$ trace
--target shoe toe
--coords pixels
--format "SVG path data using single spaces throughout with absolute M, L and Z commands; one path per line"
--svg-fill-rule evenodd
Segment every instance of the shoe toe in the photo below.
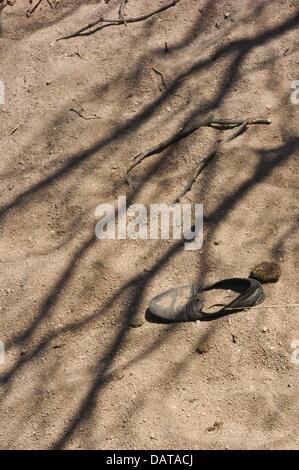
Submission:
M 186 311 L 186 307 L 192 293 L 192 285 L 187 285 L 172 289 L 167 291 L 157 296 L 152 299 L 149 305 L 149 309 L 151 313 L 161 318 L 177 321 L 187 321 Z

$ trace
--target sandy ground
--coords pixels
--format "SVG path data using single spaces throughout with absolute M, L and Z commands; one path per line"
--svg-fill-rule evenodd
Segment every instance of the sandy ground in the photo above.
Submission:
M 54 40 L 93 21 L 96 16 L 117 17 L 119 1 L 61 0 L 53 11 L 45 0 L 28 19 L 29 0 L 17 0 L 13 7 L 8 6 L 1 12 L 0 77 L 6 88 L 6 103 L 0 106 L 1 139 L 0 338 L 5 346 L 5 363 L 0 366 L 0 448 L 5 449 L 175 449 L 277 449 L 298 448 L 298 365 L 291 363 L 292 341 L 299 340 L 299 308 L 284 305 L 298 303 L 296 264 L 298 257 L 298 164 L 298 126 L 299 106 L 291 103 L 291 82 L 299 78 L 298 32 L 299 2 L 282 0 L 181 0 L 176 6 L 143 22 L 106 28 L 92 35 L 58 42 Z M 115 240 L 98 241 L 95 237 L 95 207 L 104 202 L 114 203 L 119 195 L 126 195 L 129 203 L 171 202 L 186 182 L 199 158 L 215 147 L 222 133 L 205 127 L 135 169 L 130 186 L 122 179 L 132 156 L 176 132 L 180 126 L 211 114 L 223 118 L 263 117 L 273 120 L 270 126 L 251 126 L 245 133 L 221 148 L 182 201 L 204 203 L 204 247 L 199 251 L 185 251 L 177 241 Z M 239 313 L 214 321 L 164 325 L 145 320 L 148 301 L 163 290 L 192 281 L 208 282 L 230 276 L 246 276 L 257 262 L 276 259 L 283 272 L 278 283 L 265 286 L 267 297 L 262 308 Z M 135 16 L 167 3 L 162 1 L 128 0 L 127 16 Z M 79 102 L 88 115 L 95 113 L 99 119 L 85 120 L 69 108 L 77 108 Z M 167 90 L 153 68 L 163 72 Z

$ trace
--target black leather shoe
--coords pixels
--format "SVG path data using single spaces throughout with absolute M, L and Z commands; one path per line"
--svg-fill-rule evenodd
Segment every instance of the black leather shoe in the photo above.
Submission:
M 206 286 L 201 288 L 198 284 L 187 285 L 175 288 L 167 291 L 153 298 L 150 302 L 149 309 L 152 314 L 163 319 L 178 322 L 182 321 L 211 320 L 245 308 L 251 307 L 262 302 L 265 298 L 265 294 L 262 286 L 259 281 L 249 278 L 228 278 Z M 203 312 L 204 303 L 201 294 L 201 292 L 217 289 L 232 290 L 240 294 L 239 296 L 216 312 L 212 313 Z
M 200 286 L 195 284 L 178 287 L 167 291 L 153 298 L 148 306 L 151 313 L 163 319 L 175 321 L 194 321 L 199 319 L 201 315 L 201 311 L 203 307 L 203 302 L 197 294 L 200 292 Z

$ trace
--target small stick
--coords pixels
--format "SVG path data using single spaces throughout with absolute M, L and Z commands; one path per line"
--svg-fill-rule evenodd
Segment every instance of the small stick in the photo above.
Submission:
M 211 119 L 209 123 L 210 126 L 215 128 L 218 129 L 228 129 L 237 127 L 243 124 L 245 120 L 241 121 L 237 121 L 225 119 Z M 269 119 L 249 119 L 247 124 L 250 125 L 258 124 L 267 125 L 271 124 L 271 120 Z
M 37 9 L 40 4 L 41 4 L 42 0 L 37 0 L 37 1 L 33 6 L 27 13 L 27 17 L 28 17 L 32 14 L 33 14 L 36 9 Z
M 136 155 L 130 163 L 127 169 L 127 173 L 128 173 L 145 159 L 153 155 L 160 153 L 174 143 L 184 138 L 193 132 L 198 129 L 198 125 L 188 129 L 183 129 L 178 132 L 175 136 L 172 136 L 159 144 L 151 148 L 146 151 Z
M 123 20 L 124 18 L 126 3 L 127 5 L 128 0 L 121 0 L 118 12 L 119 16 L 119 19 Z
M 9 134 L 10 136 L 13 135 L 20 126 L 20 124 L 19 124 L 13 128 Z
M 249 121 L 247 118 L 235 131 L 222 142 L 223 144 L 231 141 L 237 137 L 245 131 L 247 127 Z
M 77 54 L 82 61 L 83 59 L 83 58 L 79 50 L 78 45 L 76 48 L 77 49 L 76 56 Z
M 52 1 L 53 0 L 47 0 L 48 3 L 52 9 L 55 9 L 55 7 Z
M 154 67 L 152 65 L 152 68 L 161 78 L 162 83 L 166 90 L 167 90 L 167 86 L 164 79 L 163 73 Z
M 199 175 L 204 168 L 210 160 L 211 161 L 216 155 L 216 151 L 212 151 L 208 156 L 202 158 L 198 165 L 196 166 L 194 170 L 194 174 L 189 180 L 182 190 L 179 194 L 174 201 L 174 203 L 175 203 L 179 202 L 182 197 L 189 191 Z
M 94 115 L 90 115 L 84 116 L 83 113 L 86 114 L 86 111 L 82 106 L 76 99 L 72 99 L 77 105 L 80 109 L 80 111 L 75 110 L 77 109 L 71 108 L 70 107 L 70 111 L 72 111 L 79 115 L 81 117 L 86 120 L 96 119 L 100 119 L 100 117 L 95 114 Z
M 90 115 L 84 116 L 81 111 L 84 111 L 83 108 L 79 111 L 73 108 L 70 108 L 69 111 L 71 111 L 75 113 L 85 120 L 102 119 L 99 116 L 95 115 Z
M 13 6 L 16 0 L 4 0 L 0 6 L 0 12 L 3 9 L 7 6 Z
M 86 34 L 86 35 L 91 33 L 85 31 L 95 26 L 100 22 L 102 21 L 102 18 L 101 18 L 92 23 L 90 23 L 86 26 L 69 35 L 58 38 L 56 41 L 64 40 L 69 39 Z M 119 24 L 115 22 L 114 23 L 110 23 L 107 25 L 103 25 L 100 27 L 108 26 L 114 24 Z
M 76 105 L 77 103 L 77 105 L 80 109 L 81 111 L 85 112 L 85 110 L 82 106 L 76 99 L 72 98 L 72 100 Z

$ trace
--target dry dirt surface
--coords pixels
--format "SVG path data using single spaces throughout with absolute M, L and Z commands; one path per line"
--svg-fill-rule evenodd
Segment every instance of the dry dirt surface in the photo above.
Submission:
M 299 336 L 297 271 L 298 247 L 298 127 L 299 105 L 291 97 L 293 80 L 299 80 L 299 2 L 295 0 L 180 0 L 176 5 L 144 21 L 105 27 L 89 35 L 56 41 L 101 17 L 118 18 L 119 0 L 80 1 L 76 0 L 42 1 L 31 15 L 25 15 L 35 3 L 19 0 L 1 9 L 0 60 L 0 79 L 5 86 L 5 103 L 0 105 L 1 142 L 0 273 L 0 338 L 5 348 L 4 363 L 0 365 L 0 448 L 8 449 L 298 449 L 298 358 L 292 346 Z M 204 244 L 200 251 L 186 251 L 178 240 L 97 240 L 95 236 L 95 208 L 102 203 L 115 203 L 119 195 L 126 195 L 128 203 L 171 202 L 186 183 L 199 159 L 214 149 L 216 153 L 181 202 L 204 204 Z M 203 283 L 231 276 L 246 276 L 258 262 L 278 261 L 282 272 L 279 282 L 265 285 L 267 297 L 261 308 L 243 311 L 211 322 L 160 324 L 146 319 L 147 305 L 153 296 L 172 287 L 196 281 Z M 179 128 L 211 115 L 226 119 L 269 118 L 272 124 L 253 127 L 221 147 L 218 140 L 229 132 L 204 127 L 133 169 L 129 183 L 123 177 L 133 156 L 177 132 Z M 124 17 L 135 17 L 165 5 L 168 1 L 128 0 Z

